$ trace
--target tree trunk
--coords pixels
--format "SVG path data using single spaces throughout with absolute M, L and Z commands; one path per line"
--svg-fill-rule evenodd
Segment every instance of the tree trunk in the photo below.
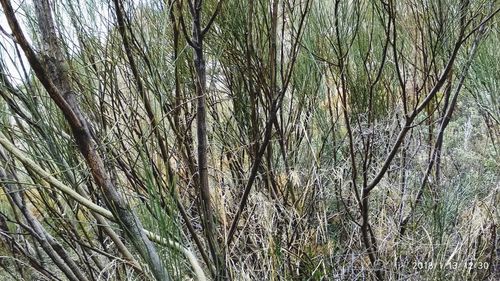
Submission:
M 153 274 L 157 280 L 170 280 L 169 276 L 162 264 L 156 249 L 143 231 L 141 222 L 120 194 L 112 183 L 104 167 L 103 161 L 90 134 L 87 121 L 81 112 L 76 98 L 76 94 L 72 89 L 71 83 L 65 69 L 65 59 L 60 47 L 50 7 L 48 0 L 40 0 L 34 1 L 37 20 L 43 45 L 43 62 L 41 62 L 27 41 L 20 27 L 10 2 L 6 0 L 0 0 L 14 36 L 22 48 L 30 64 L 36 75 L 50 96 L 62 111 L 68 121 L 77 144 L 90 169 L 96 184 L 100 187 L 108 206 L 125 232 L 129 236 L 130 240 L 149 266 Z

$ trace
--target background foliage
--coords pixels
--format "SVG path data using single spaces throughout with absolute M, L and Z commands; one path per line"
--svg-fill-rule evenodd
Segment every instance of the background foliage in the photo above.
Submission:
M 417 1 L 230 0 L 100 1 L 38 0 L 21 2 L 2 0 L 0 83 L 0 185 L 3 189 L 0 204 L 0 263 L 4 280 L 366 280 L 483 280 L 499 278 L 499 200 L 500 82 L 498 2 L 457 0 Z M 22 29 L 15 31 L 13 18 L 20 22 Z M 58 98 L 70 105 L 65 110 Z

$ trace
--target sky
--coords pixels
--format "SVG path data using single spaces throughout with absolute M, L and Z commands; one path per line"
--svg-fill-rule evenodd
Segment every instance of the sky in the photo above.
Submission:
M 2 28 L 2 32 L 0 34 L 0 57 L 5 65 L 6 70 L 10 78 L 11 82 L 15 85 L 22 83 L 22 76 L 21 59 L 17 55 L 15 49 L 13 40 L 5 33 L 11 34 L 11 30 L 9 26 L 6 18 L 2 10 L 0 14 L 0 27 Z M 26 58 L 22 53 L 22 62 L 25 67 L 29 68 Z M 23 28 L 25 29 L 24 21 L 24 17 L 19 16 L 18 20 Z M 19 6 L 19 1 L 12 1 L 14 9 L 17 9 Z
M 79 47 L 76 38 L 76 33 L 70 21 L 74 20 L 88 33 L 104 39 L 112 23 L 109 5 L 106 1 L 94 0 L 67 0 L 72 2 L 74 9 L 79 9 L 75 12 L 83 16 L 70 18 L 67 12 L 69 8 L 66 1 L 57 2 L 55 9 L 54 18 L 60 19 L 57 21 L 64 23 L 55 26 L 61 34 L 65 37 L 64 41 L 72 49 L 73 53 L 79 53 Z M 16 50 L 13 42 L 9 35 L 11 31 L 3 11 L 0 11 L 0 25 L 2 32 L 0 32 L 0 57 L 5 65 L 6 71 L 11 80 L 12 84 L 17 85 L 21 84 L 24 77 L 21 64 L 29 71 L 29 65 L 24 55 L 20 49 L 21 58 L 16 54 Z M 32 18 L 36 16 L 25 7 L 33 7 L 33 0 L 10 0 L 16 12 L 16 17 L 21 26 L 28 41 L 32 43 L 28 30 L 26 27 L 28 22 L 27 18 Z M 133 0 L 134 4 L 138 0 Z
M 62 24 L 56 24 L 56 28 L 64 38 L 64 42 L 68 45 L 73 54 L 79 54 L 79 47 L 75 29 L 72 24 L 72 20 L 86 33 L 99 38 L 104 41 L 113 25 L 114 27 L 114 12 L 112 8 L 112 4 L 105 0 L 48 0 L 54 5 L 53 16 L 57 22 Z M 17 55 L 12 38 L 8 37 L 11 32 L 5 16 L 0 10 L 0 26 L 5 32 L 0 32 L 0 58 L 5 66 L 8 77 L 10 77 L 12 84 L 17 85 L 22 84 L 24 76 L 21 65 L 23 65 L 29 72 L 29 65 L 24 55 L 21 50 L 21 58 Z M 27 18 L 35 18 L 33 11 L 29 11 L 29 7 L 33 7 L 33 0 L 10 0 L 16 12 L 16 18 L 25 32 L 25 36 L 31 44 L 30 35 L 27 28 L 29 22 Z M 125 2 L 136 7 L 139 6 L 158 7 L 158 2 L 148 0 L 129 0 Z M 68 12 L 73 9 L 78 16 L 71 17 Z M 32 45 L 36 52 L 36 46 Z

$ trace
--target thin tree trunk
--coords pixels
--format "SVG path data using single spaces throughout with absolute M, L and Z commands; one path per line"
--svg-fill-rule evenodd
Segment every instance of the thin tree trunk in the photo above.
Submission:
M 65 70 L 65 59 L 60 48 L 48 0 L 40 0 L 34 1 L 36 14 L 38 21 L 38 26 L 41 32 L 44 50 L 43 49 L 44 60 L 43 64 L 28 43 L 17 21 L 13 8 L 8 0 L 1 0 L 6 17 L 16 40 L 20 45 L 37 77 L 45 88 L 50 96 L 63 112 L 70 125 L 75 140 L 92 173 L 93 178 L 102 191 L 106 202 L 124 231 L 126 232 L 132 243 L 150 267 L 153 274 L 157 280 L 170 280 L 169 276 L 162 264 L 157 251 L 142 229 L 142 225 L 137 216 L 119 193 L 105 170 L 103 161 L 97 150 L 96 144 L 91 137 L 86 119 L 83 117 L 76 99 L 76 93 L 72 90 L 70 81 Z
M 211 254 L 215 263 L 216 273 L 216 279 L 224 279 L 225 273 L 224 259 L 221 257 L 221 253 L 217 243 L 214 222 L 214 218 L 212 210 L 208 174 L 208 161 L 207 157 L 208 149 L 206 115 L 206 71 L 203 44 L 203 37 L 201 25 L 201 20 L 202 0 L 196 0 L 193 5 L 194 9 L 193 18 L 193 32 L 192 36 L 194 45 L 194 62 L 196 74 L 195 80 L 196 89 L 197 115 L 196 113 L 197 135 L 198 184 L 199 190 L 199 199 L 201 207 L 201 213 L 203 221 L 205 234 L 208 242 Z
M 82 272 L 76 264 L 69 256 L 61 245 L 49 234 L 26 206 L 26 202 L 24 202 L 21 189 L 11 184 L 7 184 L 12 181 L 7 175 L 3 168 L 0 167 L 0 180 L 4 181 L 3 185 L 5 188 L 5 193 L 10 198 L 9 202 L 11 203 L 13 210 L 17 207 L 30 227 L 28 230 L 33 238 L 38 241 L 43 249 L 55 264 L 69 280 L 80 281 L 88 281 L 87 277 Z M 0 151 L 0 158 L 6 163 L 6 158 Z

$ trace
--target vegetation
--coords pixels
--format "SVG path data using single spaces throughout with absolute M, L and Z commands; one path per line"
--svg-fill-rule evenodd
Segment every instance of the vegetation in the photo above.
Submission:
M 500 276 L 499 250 L 500 188 L 500 59 L 497 50 L 500 43 L 499 2 L 494 0 L 380 1 L 354 0 L 187 0 L 143 1 L 53 0 L 16 1 L 2 0 L 0 76 L 0 277 L 6 280 L 498 280 Z

